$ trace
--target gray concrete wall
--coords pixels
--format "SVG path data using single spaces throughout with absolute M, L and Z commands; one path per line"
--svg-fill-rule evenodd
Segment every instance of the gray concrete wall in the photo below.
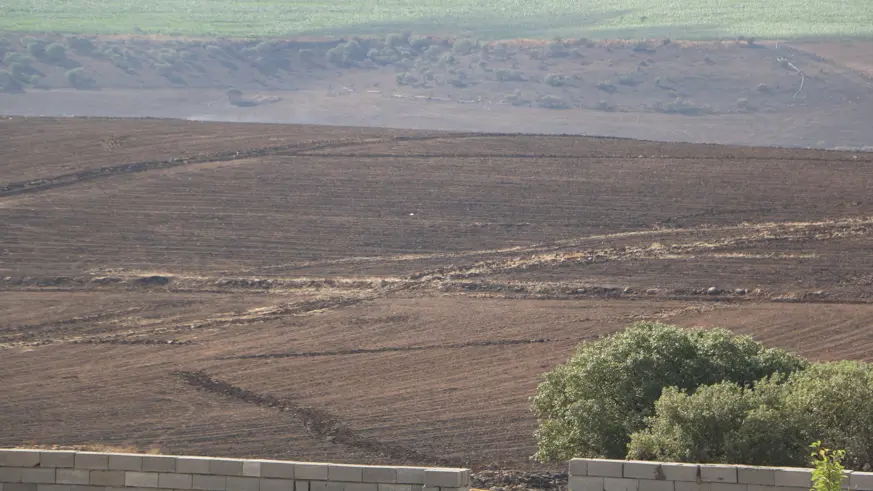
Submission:
M 692 464 L 590 459 L 572 459 L 569 464 L 570 472 L 569 485 L 570 491 L 809 491 L 812 486 L 812 468 L 784 468 L 705 464 Z M 854 490 L 873 491 L 873 473 L 846 472 L 847 478 L 844 483 L 844 488 Z
M 341 464 L 155 455 L 17 449 L 0 449 L 0 491 L 314 491 L 469 491 L 470 469 L 346 465 Z

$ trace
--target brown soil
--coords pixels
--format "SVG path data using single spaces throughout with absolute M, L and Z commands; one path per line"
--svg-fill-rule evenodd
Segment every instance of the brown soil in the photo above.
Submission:
M 566 359 L 577 345 L 646 318 L 692 326 L 723 326 L 818 359 L 873 359 L 873 299 L 871 153 L 659 143 L 582 137 L 548 137 L 149 120 L 10 118 L 0 121 L 0 340 L 4 395 L 0 400 L 0 446 L 39 444 L 123 446 L 177 453 L 371 463 L 441 464 L 530 469 L 536 423 L 527 406 L 542 373 Z

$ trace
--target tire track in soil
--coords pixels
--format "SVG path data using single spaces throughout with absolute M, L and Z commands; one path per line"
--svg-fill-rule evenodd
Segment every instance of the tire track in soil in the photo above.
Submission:
M 241 151 L 228 151 L 183 158 L 179 157 L 159 160 L 128 163 L 94 169 L 89 169 L 66 174 L 0 185 L 0 198 L 40 192 L 76 184 L 119 175 L 165 169 L 189 165 L 240 160 L 277 155 L 297 155 L 304 152 L 371 144 L 380 144 L 405 141 L 419 141 L 481 137 L 479 133 L 460 133 L 452 135 L 399 136 L 388 138 L 382 138 L 351 140 L 329 140 L 288 144 Z
M 203 371 L 176 371 L 171 374 L 191 386 L 201 390 L 260 407 L 274 409 L 281 413 L 288 413 L 302 420 L 305 429 L 314 439 L 325 440 L 374 454 L 395 461 L 410 463 L 454 467 L 469 467 L 469 463 L 426 454 L 409 448 L 380 441 L 376 439 L 364 437 L 354 430 L 346 426 L 334 414 L 322 409 L 301 405 L 290 399 L 277 397 L 267 394 L 261 394 L 238 387 L 226 382 L 212 377 Z
M 348 349 L 306 352 L 292 352 L 243 355 L 216 358 L 220 360 L 263 359 L 311 357 L 341 356 L 393 352 L 405 352 L 444 349 L 455 349 L 469 347 L 500 346 L 512 346 L 529 344 L 550 343 L 551 339 L 512 339 L 508 340 L 498 340 L 472 341 L 460 343 L 427 345 L 422 346 L 388 347 Z
M 712 156 L 680 156 L 660 155 L 652 156 L 635 154 L 603 154 L 599 155 L 516 153 L 443 153 L 437 152 L 429 153 L 307 153 L 313 150 L 304 150 L 294 155 L 318 158 L 354 158 L 358 159 L 389 158 L 428 159 L 436 158 L 459 159 L 483 159 L 487 158 L 528 160 L 553 159 L 576 160 L 625 160 L 636 159 L 686 161 L 724 161 L 801 162 L 856 163 L 866 163 L 873 162 L 871 158 L 841 158 L 825 159 L 818 157 L 781 157 L 724 155 Z M 380 143 L 390 143 L 386 142 L 369 142 L 361 144 Z
M 458 133 L 442 135 L 405 136 L 352 140 L 331 140 L 296 143 L 239 151 L 228 151 L 184 158 L 180 157 L 153 161 L 143 161 L 80 171 L 76 172 L 26 181 L 15 182 L 0 186 L 0 198 L 33 193 L 123 174 L 165 169 L 182 166 L 216 162 L 224 162 L 284 154 L 315 157 L 375 158 L 401 157 L 408 158 L 486 158 L 531 159 L 553 158 L 566 159 L 624 159 L 639 158 L 704 161 L 744 160 L 818 162 L 826 159 L 814 157 L 788 156 L 784 157 L 750 156 L 725 154 L 716 156 L 671 156 L 667 155 L 649 156 L 634 154 L 612 154 L 590 155 L 472 153 L 427 153 L 419 154 L 407 153 L 401 154 L 381 153 L 330 153 L 322 154 L 310 152 L 375 144 L 409 141 L 452 140 L 478 138 L 505 138 L 523 136 L 517 133 Z M 829 162 L 873 162 L 864 155 L 826 160 Z M 598 140 L 626 140 L 630 139 L 597 137 Z M 552 135 L 558 137 L 579 137 L 575 135 Z

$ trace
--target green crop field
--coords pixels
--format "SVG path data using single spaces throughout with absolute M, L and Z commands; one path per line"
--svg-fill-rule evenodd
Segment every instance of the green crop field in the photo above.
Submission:
M 267 37 L 278 36 L 330 36 L 360 34 L 382 34 L 407 29 L 415 33 L 432 34 L 468 34 L 484 39 L 578 37 L 601 38 L 669 37 L 679 39 L 705 39 L 741 36 L 761 38 L 854 37 L 873 37 L 873 0 L 472 0 L 176 0 L 3 0 L 0 4 L 0 31 L 50 31 L 104 34 L 130 34 L 137 33 L 200 36 Z

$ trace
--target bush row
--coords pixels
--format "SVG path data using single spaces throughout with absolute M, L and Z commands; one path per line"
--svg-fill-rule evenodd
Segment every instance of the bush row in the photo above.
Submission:
M 627 458 L 649 460 L 779 466 L 804 466 L 809 464 L 809 443 L 820 439 L 828 447 L 846 449 L 846 468 L 869 471 L 873 465 L 873 367 L 861 362 L 811 363 L 799 356 L 780 349 L 767 348 L 747 336 L 737 336 L 724 329 L 693 330 L 657 323 L 641 323 L 601 340 L 582 344 L 570 360 L 546 375 L 531 403 L 539 421 L 537 459 L 543 461 L 564 460 L 575 457 Z

